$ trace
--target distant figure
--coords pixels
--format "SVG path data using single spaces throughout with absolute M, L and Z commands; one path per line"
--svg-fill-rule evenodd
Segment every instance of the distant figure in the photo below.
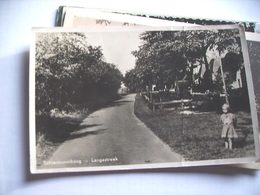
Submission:
M 220 118 L 221 118 L 222 124 L 223 122 L 223 127 L 222 131 L 221 136 L 224 140 L 225 142 L 225 148 L 228 149 L 232 149 L 233 142 L 234 138 L 238 138 L 238 136 L 235 130 L 236 122 L 236 118 L 234 114 L 230 112 L 230 108 L 228 104 L 223 104 L 222 109 L 223 113 Z

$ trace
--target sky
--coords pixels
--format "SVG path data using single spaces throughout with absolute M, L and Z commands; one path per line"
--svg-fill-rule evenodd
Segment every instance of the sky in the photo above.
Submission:
M 144 31 L 137 31 L 139 32 L 134 31 L 130 32 L 128 31 L 124 31 L 126 32 L 92 32 L 86 33 L 87 40 L 88 44 L 89 44 L 93 46 L 101 46 L 103 54 L 104 54 L 104 61 L 106 62 L 115 64 L 120 71 L 124 74 L 135 66 L 135 58 L 131 53 L 132 51 L 137 50 L 139 45 L 141 45 L 141 40 L 140 42 L 139 35 Z

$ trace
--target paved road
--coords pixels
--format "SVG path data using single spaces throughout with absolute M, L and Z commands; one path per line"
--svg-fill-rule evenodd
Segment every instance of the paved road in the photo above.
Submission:
M 81 123 L 82 129 L 71 133 L 71 138 L 60 145 L 49 160 L 46 165 L 51 165 L 52 167 L 67 166 L 88 166 L 111 165 L 141 164 L 146 163 L 175 162 L 181 161 L 181 156 L 171 151 L 171 149 L 164 143 L 147 127 L 134 115 L 134 104 L 135 94 L 130 94 L 115 102 L 114 103 L 91 114 Z

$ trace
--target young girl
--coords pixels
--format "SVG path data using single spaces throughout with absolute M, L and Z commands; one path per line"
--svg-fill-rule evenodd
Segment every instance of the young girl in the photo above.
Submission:
M 221 137 L 224 138 L 225 144 L 225 148 L 230 149 L 232 149 L 233 139 L 238 137 L 238 136 L 235 130 L 236 123 L 236 119 L 234 114 L 230 113 L 230 108 L 228 104 L 224 104 L 222 107 L 223 115 L 222 113 L 221 117 L 220 117 L 223 124 L 223 128 L 222 130 Z

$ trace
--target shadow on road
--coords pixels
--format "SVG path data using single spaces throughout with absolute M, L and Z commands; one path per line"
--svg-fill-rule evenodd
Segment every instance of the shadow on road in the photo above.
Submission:
M 93 131 L 85 131 L 77 133 L 72 134 L 66 139 L 69 140 L 70 140 L 83 137 L 91 135 L 97 135 L 103 133 L 105 133 L 103 132 L 107 129 L 97 129 Z
M 78 122 L 73 122 L 69 121 L 71 122 L 66 122 L 60 123 L 53 125 L 52 123 L 52 128 L 48 130 L 50 131 L 48 134 L 48 140 L 54 143 L 61 143 L 67 140 L 82 137 L 91 134 L 98 133 L 101 131 L 99 130 L 104 130 L 106 129 L 97 129 L 94 131 L 89 130 L 92 128 L 95 128 L 99 126 L 102 126 L 102 124 L 95 124 L 87 125 L 83 125 Z M 85 130 L 82 132 L 80 131 Z
M 128 103 L 129 103 L 134 101 L 123 101 L 117 100 L 119 101 L 116 101 L 105 106 L 104 108 L 113 107 L 115 107 L 125 105 Z

